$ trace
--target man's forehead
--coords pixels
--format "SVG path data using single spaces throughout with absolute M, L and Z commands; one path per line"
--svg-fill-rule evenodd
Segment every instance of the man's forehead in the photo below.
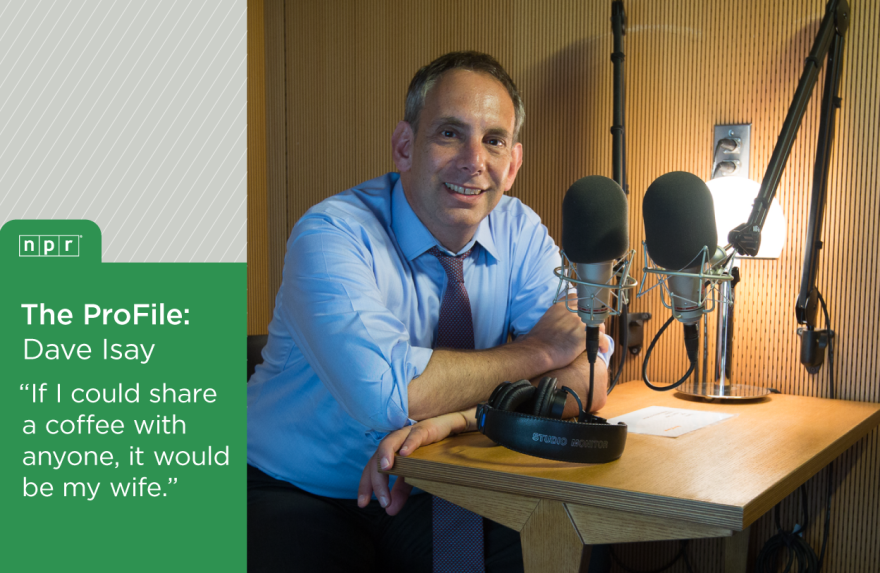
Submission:
M 492 126 L 493 130 L 501 129 L 506 132 L 513 128 L 515 120 L 515 108 L 509 93 L 503 84 L 491 75 L 481 72 L 457 69 L 444 72 L 427 94 L 426 107 L 433 108 L 435 117 L 431 121 L 432 125 L 445 124 L 468 125 L 468 115 L 477 110 L 497 116 L 497 126 Z
M 513 107 L 513 101 L 504 84 L 499 80 L 486 72 L 462 69 L 453 69 L 445 72 L 439 76 L 427 95 L 429 99 L 433 93 L 445 92 L 449 94 L 462 95 L 492 94 L 509 103 Z

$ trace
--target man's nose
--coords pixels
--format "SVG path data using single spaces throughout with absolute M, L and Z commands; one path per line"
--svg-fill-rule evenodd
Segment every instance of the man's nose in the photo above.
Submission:
M 485 170 L 486 152 L 481 139 L 475 138 L 469 138 L 463 147 L 459 156 L 459 168 L 472 175 L 481 173 Z

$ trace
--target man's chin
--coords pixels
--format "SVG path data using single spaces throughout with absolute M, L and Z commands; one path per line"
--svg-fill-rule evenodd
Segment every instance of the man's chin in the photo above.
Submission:
M 473 228 L 479 225 L 488 213 L 484 209 L 466 208 L 455 209 L 447 210 L 442 218 L 445 224 L 451 227 L 462 229 Z

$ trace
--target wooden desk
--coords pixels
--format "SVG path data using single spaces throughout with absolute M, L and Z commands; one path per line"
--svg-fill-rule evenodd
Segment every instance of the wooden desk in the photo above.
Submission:
M 406 477 L 409 483 L 521 532 L 526 572 L 577 572 L 589 559 L 589 544 L 718 537 L 725 537 L 726 572 L 745 572 L 748 543 L 747 527 L 880 423 L 880 404 L 780 395 L 749 403 L 709 403 L 668 392 L 653 392 L 638 381 L 621 385 L 613 392 L 600 415 L 609 418 L 653 405 L 734 413 L 738 416 L 677 438 L 629 434 L 623 456 L 613 463 L 592 465 L 563 463 L 523 455 L 495 445 L 480 433 L 465 434 L 420 449 L 407 458 L 397 457 L 391 473 Z

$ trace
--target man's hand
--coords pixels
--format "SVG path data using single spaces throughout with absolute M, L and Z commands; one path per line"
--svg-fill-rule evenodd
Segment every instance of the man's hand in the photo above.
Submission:
M 476 427 L 475 414 L 477 409 L 473 408 L 466 412 L 455 412 L 427 419 L 388 434 L 380 443 L 376 451 L 363 470 L 358 491 L 358 506 L 362 508 L 368 504 L 374 493 L 381 506 L 386 509 L 388 515 L 396 515 L 406 502 L 412 489 L 403 478 L 399 476 L 390 492 L 388 488 L 388 476 L 379 472 L 380 468 L 386 471 L 393 467 L 395 453 L 405 457 L 421 446 L 433 443 L 452 435 L 464 432 Z
M 458 350 L 436 349 L 423 373 L 408 385 L 409 417 L 418 420 L 425 420 L 449 412 L 463 410 L 487 399 L 498 384 L 506 380 L 531 379 L 544 373 L 569 366 L 586 348 L 585 327 L 576 313 L 570 313 L 561 301 L 549 308 L 529 333 L 520 336 L 512 343 L 485 350 Z
M 601 334 L 600 338 L 599 351 L 603 354 L 608 352 L 610 348 L 609 337 L 605 333 L 606 329 L 604 323 L 599 326 Z
M 572 363 L 586 348 L 586 334 L 584 324 L 576 313 L 568 311 L 563 300 L 551 306 L 529 333 L 521 337 L 516 341 L 538 346 L 549 357 L 551 366 L 547 370 L 553 370 L 565 367 Z M 609 346 L 602 336 L 606 351 Z
M 557 378 L 557 388 L 568 386 L 577 393 L 582 402 L 583 408 L 587 409 L 587 405 L 589 389 L 589 363 L 586 353 L 582 353 L 570 366 L 545 374 Z M 593 412 L 600 410 L 606 404 L 607 396 L 608 374 L 606 366 L 603 360 L 597 358 L 595 365 L 593 401 L 589 409 Z M 575 417 L 579 412 L 575 400 L 569 396 L 567 400 L 563 418 Z
M 582 401 L 583 407 L 587 408 L 589 388 L 589 363 L 587 355 L 582 348 L 582 353 L 567 366 L 546 373 L 532 379 L 532 383 L 536 385 L 542 377 L 548 376 L 557 378 L 557 388 L 567 386 L 576 392 Z M 606 404 L 609 375 L 604 361 L 597 358 L 595 365 L 593 399 L 589 409 L 592 413 L 599 410 Z M 579 412 L 574 398 L 568 397 L 563 418 L 575 417 Z M 605 325 L 601 324 L 599 328 L 601 334 L 599 338 L 599 351 L 606 354 L 610 348 L 609 340 L 605 334 Z M 583 323 L 578 319 L 583 328 Z

